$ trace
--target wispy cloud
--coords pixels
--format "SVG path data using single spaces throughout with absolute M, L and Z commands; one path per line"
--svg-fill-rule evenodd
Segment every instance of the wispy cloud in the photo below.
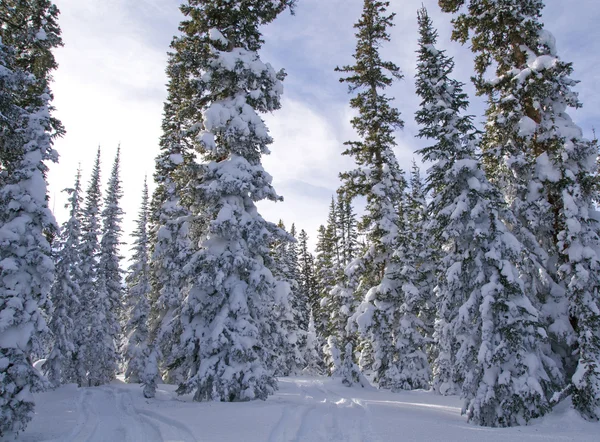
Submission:
M 143 175 L 152 173 L 158 145 L 166 79 L 164 72 L 169 44 L 181 18 L 177 0 L 55 0 L 62 12 L 61 19 L 65 47 L 56 52 L 60 67 L 55 76 L 55 104 L 69 133 L 55 144 L 61 155 L 61 163 L 50 170 L 51 195 L 57 193 L 57 210 L 66 201 L 56 192 L 71 185 L 78 162 L 82 162 L 85 173 L 90 171 L 96 146 L 103 145 L 104 178 L 107 178 L 117 143 L 121 142 L 123 150 L 124 207 L 127 213 L 125 228 L 129 232 L 138 209 Z M 260 204 L 261 213 L 273 221 L 283 218 L 287 225 L 294 221 L 314 238 L 317 226 L 325 220 L 328 204 L 338 185 L 338 172 L 352 167 L 352 160 L 341 156 L 344 141 L 356 138 L 349 123 L 351 117 L 346 86 L 338 82 L 339 73 L 334 72 L 335 66 L 351 63 L 355 42 L 353 25 L 360 16 L 362 0 L 299 0 L 296 16 L 284 14 L 264 30 L 266 43 L 262 52 L 263 60 L 287 71 L 283 109 L 265 118 L 275 139 L 271 155 L 265 158 L 265 165 L 286 202 Z M 399 65 L 406 77 L 389 90 L 405 121 L 405 129 L 397 133 L 399 163 L 406 168 L 424 142 L 414 138 L 417 131 L 414 116 L 419 100 L 415 93 L 414 81 L 417 41 L 416 11 L 424 2 L 440 32 L 440 47 L 456 58 L 456 76 L 466 83 L 473 102 L 471 112 L 481 120 L 484 104 L 481 98 L 475 98 L 469 82 L 473 63 L 469 48 L 450 41 L 451 25 L 449 15 L 440 13 L 436 0 L 391 1 L 391 11 L 397 13 L 390 43 L 382 48 L 383 56 Z M 600 11 L 595 0 L 580 0 L 566 8 L 564 0 L 547 0 L 544 18 L 547 29 L 556 34 L 560 57 L 574 63 L 584 108 L 572 114 L 588 135 L 600 119 L 600 99 L 596 89 L 600 79 L 596 66 L 600 49 Z M 59 219 L 64 219 L 65 212 L 58 210 Z

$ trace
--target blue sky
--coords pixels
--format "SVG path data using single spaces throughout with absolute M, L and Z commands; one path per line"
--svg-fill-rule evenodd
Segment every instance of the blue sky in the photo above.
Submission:
M 72 185 L 78 162 L 82 164 L 85 189 L 98 144 L 102 147 L 103 179 L 107 179 L 118 142 L 122 148 L 122 173 L 124 189 L 125 231 L 130 233 L 138 210 L 144 174 L 148 174 L 150 183 L 158 147 L 163 102 L 166 96 L 166 52 L 180 20 L 179 0 L 54 0 L 61 11 L 61 24 L 65 47 L 56 51 L 59 66 L 53 88 L 57 113 L 67 130 L 67 135 L 55 143 L 62 160 L 51 168 L 49 176 L 51 201 L 60 222 L 64 221 L 66 196 L 59 191 Z M 325 221 L 329 202 L 339 184 L 338 173 L 353 166 L 352 160 L 341 156 L 344 142 L 355 137 L 349 121 L 352 116 L 346 86 L 338 82 L 339 74 L 333 71 L 336 66 L 351 63 L 355 44 L 353 25 L 361 14 L 363 0 L 298 0 L 296 15 L 284 14 L 263 30 L 266 42 L 261 54 L 263 60 L 287 71 L 282 110 L 264 117 L 275 140 L 271 155 L 264 159 L 266 170 L 273 175 L 275 187 L 286 200 L 282 203 L 261 203 L 259 209 L 265 218 L 276 221 L 281 217 L 288 227 L 293 222 L 308 232 L 314 245 L 317 226 Z M 419 102 L 414 90 L 417 38 L 416 11 L 423 3 L 428 9 L 440 34 L 439 48 L 456 57 L 456 77 L 467 83 L 472 72 L 472 55 L 468 48 L 450 41 L 451 17 L 440 12 L 436 0 L 391 0 L 390 12 L 397 12 L 391 42 L 382 49 L 383 56 L 399 65 L 406 77 L 388 90 L 405 121 L 405 128 L 397 133 L 397 153 L 401 166 L 408 171 L 412 159 L 420 160 L 413 152 L 424 144 L 414 137 L 418 130 L 413 118 Z M 555 35 L 560 58 L 574 63 L 574 78 L 582 82 L 577 86 L 584 108 L 570 114 L 589 137 L 600 119 L 600 72 L 596 67 L 600 50 L 600 8 L 596 0 L 579 0 L 567 6 L 565 0 L 547 0 L 543 18 L 546 28 Z M 467 89 L 473 99 L 471 113 L 482 121 L 483 103 L 473 93 L 469 83 Z

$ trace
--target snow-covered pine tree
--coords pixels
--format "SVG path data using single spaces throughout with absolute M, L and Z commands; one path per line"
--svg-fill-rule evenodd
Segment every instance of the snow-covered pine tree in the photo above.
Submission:
M 386 356 L 390 359 L 387 377 L 389 384 L 382 386 L 394 390 L 429 389 L 431 375 L 427 351 L 429 340 L 426 336 L 427 325 L 423 321 L 423 317 L 427 312 L 428 303 L 431 299 L 431 288 L 427 283 L 428 264 L 423 260 L 427 246 L 423 229 L 425 200 L 417 166 L 413 163 L 410 182 L 411 186 L 410 192 L 406 195 L 401 212 L 402 222 L 396 250 L 392 258 L 388 272 L 399 290 L 398 305 L 392 306 L 398 311 L 392 312 L 393 321 L 390 325 L 392 338 L 395 344 L 394 353 Z
M 329 326 L 329 316 L 328 299 L 329 293 L 335 285 L 337 270 L 335 267 L 335 239 L 333 235 L 333 228 L 329 225 L 326 226 L 322 225 L 318 228 L 316 248 L 316 256 L 314 264 L 315 284 L 316 300 L 317 308 L 312 310 L 315 317 L 315 326 L 317 331 L 317 335 L 324 346 L 327 345 L 328 339 L 330 335 Z
M 429 221 L 429 210 L 427 200 L 427 192 L 418 165 L 413 161 L 410 177 L 410 190 L 406 197 L 405 207 L 403 208 L 404 226 L 403 236 L 407 237 L 410 241 L 412 252 L 407 252 L 414 255 L 413 264 L 418 267 L 417 284 L 422 297 L 419 309 L 419 317 L 424 334 L 429 340 L 429 361 L 434 360 L 435 346 L 432 340 L 436 309 L 434 288 L 436 284 L 436 267 L 440 259 L 439 245 L 427 234 L 427 225 Z
M 308 249 L 308 235 L 305 230 L 302 229 L 298 236 L 297 258 L 298 270 L 299 298 L 305 304 L 305 308 L 315 316 L 314 312 L 318 309 L 319 304 L 318 295 L 316 288 L 314 262 L 314 257 Z
M 394 63 L 382 60 L 379 54 L 381 44 L 390 40 L 388 30 L 393 24 L 394 14 L 387 14 L 388 1 L 365 0 L 362 16 L 356 25 L 358 42 L 354 56 L 357 64 L 335 69 L 349 75 L 339 80 L 349 84 L 349 93 L 359 92 L 350 101 L 351 107 L 358 111 L 358 116 L 350 121 L 362 140 L 345 142 L 347 149 L 343 154 L 353 156 L 358 168 L 341 174 L 345 192 L 350 198 L 360 195 L 367 198 L 367 207 L 358 229 L 366 236 L 366 249 L 363 254 L 348 266 L 345 272 L 348 278 L 355 280 L 356 284 L 345 284 L 347 289 L 360 288 L 360 292 L 351 294 L 348 298 L 359 298 L 363 299 L 359 322 L 359 332 L 371 343 L 377 367 L 376 383 L 382 388 L 393 388 L 392 375 L 395 351 L 392 329 L 400 304 L 399 289 L 391 278 L 389 265 L 398 240 L 398 208 L 406 183 L 393 151 L 395 144 L 394 131 L 404 126 L 399 111 L 390 105 L 392 99 L 384 94 L 383 90 L 402 77 L 400 70 Z
M 553 365 L 543 352 L 546 336 L 542 328 L 539 313 L 530 301 L 518 271 L 524 258 L 524 247 L 508 230 L 502 221 L 503 213 L 507 210 L 501 194 L 487 179 L 475 152 L 477 137 L 470 117 L 460 114 L 469 105 L 462 84 L 450 78 L 454 63 L 444 52 L 435 48 L 437 34 L 424 8 L 418 14 L 420 34 L 417 75 L 417 93 L 422 97 L 421 108 L 416 115 L 417 122 L 422 125 L 419 135 L 437 142 L 421 150 L 425 160 L 433 162 L 428 179 L 428 188 L 434 192 L 431 208 L 431 235 L 442 244 L 443 253 L 437 290 L 438 302 L 438 317 L 436 328 L 439 352 L 435 365 L 434 389 L 442 393 L 452 391 L 454 385 L 458 385 L 465 400 L 464 410 L 470 421 L 487 426 L 510 426 L 522 424 L 547 412 L 550 408 L 548 397 L 554 386 L 551 380 Z
M 150 280 L 151 284 L 149 326 L 149 354 L 145 369 L 140 380 L 144 385 L 144 396 L 154 397 L 157 382 L 163 372 L 166 381 L 177 382 L 179 378 L 177 368 L 172 366 L 173 361 L 171 350 L 179 339 L 179 332 L 173 319 L 175 310 L 181 305 L 183 289 L 188 282 L 184 271 L 193 253 L 189 236 L 191 220 L 190 210 L 182 200 L 183 190 L 186 184 L 186 170 L 192 162 L 191 142 L 198 130 L 189 123 L 196 120 L 195 116 L 198 112 L 190 95 L 193 88 L 189 81 L 196 76 L 192 71 L 193 40 L 184 35 L 174 37 L 171 47 L 175 51 L 169 54 L 167 69 L 168 83 L 168 96 L 164 105 L 160 151 L 156 159 L 154 178 L 156 185 L 152 200 L 149 217 L 150 263 Z
M 52 117 L 51 96 L 49 85 L 51 71 L 57 66 L 51 50 L 61 44 L 60 30 L 56 24 L 58 11 L 48 0 L 34 3 L 9 1 L 0 3 L 0 13 L 4 19 L 0 30 L 0 321 L 0 437 L 8 438 L 23 430 L 31 418 L 34 406 L 30 393 L 43 389 L 47 385 L 33 368 L 30 355 L 37 352 L 41 335 L 48 330 L 40 309 L 47 308 L 47 296 L 54 278 L 54 268 L 49 240 L 57 230 L 54 218 L 47 205 L 46 161 L 57 161 L 57 153 L 52 147 L 53 139 L 63 133 L 61 123 Z
M 320 346 L 319 340 L 317 336 L 316 331 L 313 312 L 311 310 L 309 314 L 309 320 L 306 337 L 303 349 L 303 357 L 305 365 L 303 373 L 310 375 L 318 375 L 322 373 L 322 358 L 319 346 Z
M 322 350 L 325 344 L 323 336 L 317 329 L 315 317 L 320 317 L 320 301 L 315 272 L 315 266 L 313 254 L 308 250 L 308 235 L 305 230 L 301 230 L 298 237 L 299 246 L 298 253 L 299 272 L 298 270 L 299 294 L 300 298 L 305 304 L 310 313 L 306 339 L 304 345 L 303 355 L 306 367 L 313 367 L 315 357 L 311 346 L 315 346 L 317 364 L 320 373 L 322 370 L 322 363 L 323 359 Z M 313 330 L 311 333 L 311 320 Z
M 447 12 L 461 12 L 455 19 L 454 38 L 464 43 L 471 37 L 472 49 L 476 54 L 477 87 L 479 93 L 488 97 L 488 122 L 482 143 L 486 164 L 493 180 L 502 186 L 523 230 L 519 235 L 544 268 L 535 272 L 542 274 L 547 280 L 533 281 L 557 355 L 563 359 L 565 376 L 573 395 L 573 404 L 588 419 L 598 419 L 599 387 L 600 342 L 596 331 L 600 323 L 599 288 L 596 277 L 597 255 L 591 252 L 596 247 L 598 227 L 593 203 L 593 180 L 597 170 L 597 144 L 583 137 L 581 129 L 574 124 L 567 112 L 568 107 L 576 109 L 582 106 L 573 87 L 577 82 L 569 78 L 574 68 L 557 56 L 555 38 L 544 29 L 540 19 L 544 5 L 542 0 L 468 0 L 443 0 L 439 2 Z M 486 80 L 493 65 L 497 77 Z M 460 10 L 466 3 L 468 11 Z M 532 231 L 536 238 L 528 239 Z
M 50 299 L 52 303 L 52 309 L 48 326 L 52 334 L 52 349 L 42 368 L 50 383 L 55 386 L 76 381 L 73 364 L 76 353 L 74 329 L 74 320 L 80 311 L 80 301 L 81 293 L 80 282 L 83 277 L 80 267 L 81 215 L 82 196 L 81 181 L 81 169 L 78 169 L 75 181 L 74 187 L 66 190 L 70 196 L 65 208 L 69 208 L 69 219 L 63 224 L 58 239 L 54 244 L 55 278 L 50 293 Z
M 341 191 L 337 198 L 336 210 L 338 229 L 340 239 L 339 244 L 341 264 L 344 269 L 354 259 L 358 252 L 358 246 L 357 239 L 358 235 L 357 226 L 356 215 L 353 208 L 351 199 Z
M 90 180 L 86 193 L 84 207 L 82 213 L 80 266 L 82 274 L 80 285 L 81 292 L 80 307 L 75 324 L 74 335 L 76 339 L 75 347 L 76 353 L 73 359 L 74 369 L 74 375 L 79 386 L 89 386 L 96 385 L 89 374 L 94 372 L 98 354 L 96 346 L 101 344 L 105 338 L 101 330 L 105 321 L 104 304 L 98 295 L 97 277 L 98 273 L 99 239 L 101 231 L 100 211 L 101 197 L 100 168 L 100 147 L 97 153 Z
M 304 297 L 300 287 L 300 273 L 297 231 L 294 223 L 292 225 L 289 234 L 294 240 L 287 245 L 286 252 L 286 260 L 289 271 L 289 279 L 294 282 L 291 295 L 291 302 L 294 318 L 301 333 L 303 335 L 307 332 L 309 319 L 310 309 L 308 297 Z M 300 336 L 300 341 L 303 343 L 306 336 Z
M 148 186 L 145 178 L 143 188 L 141 206 L 136 224 L 136 228 L 132 235 L 133 239 L 133 252 L 126 281 L 127 287 L 126 300 L 124 304 L 127 313 L 125 317 L 127 321 L 124 327 L 124 338 L 123 354 L 125 365 L 125 378 L 127 382 L 139 383 L 146 368 L 146 363 L 149 357 L 148 335 L 149 297 L 151 288 L 150 283 L 149 260 L 149 241 L 147 232 L 149 212 Z
M 289 296 L 282 298 L 279 303 L 273 306 L 273 312 L 276 316 L 276 320 L 283 333 L 273 338 L 278 339 L 277 348 L 279 349 L 277 357 L 273 359 L 272 367 L 276 376 L 287 376 L 297 374 L 304 366 L 301 350 L 304 343 L 305 332 L 300 329 L 300 319 L 297 301 L 298 292 L 297 271 L 297 252 L 295 246 L 291 252 L 291 247 L 295 245 L 295 239 L 291 233 L 286 236 L 278 238 L 271 244 L 273 263 L 271 271 L 274 277 L 282 284 L 286 284 Z M 284 223 L 281 219 L 277 225 L 282 232 L 286 232 Z
M 120 322 L 124 297 L 122 278 L 123 271 L 120 267 L 121 256 L 119 250 L 122 231 L 121 225 L 124 212 L 120 206 L 120 200 L 123 194 L 120 177 L 120 145 L 117 150 L 108 183 L 104 206 L 101 214 L 102 222 L 102 232 L 99 250 L 97 290 L 96 296 L 102 304 L 101 310 L 104 316 L 104 320 L 101 325 L 101 329 L 95 331 L 97 339 L 95 343 L 96 359 L 93 370 L 89 372 L 90 379 L 94 385 L 104 384 L 115 378 L 118 367 L 119 357 L 117 349 L 121 331 Z
M 343 347 L 346 340 L 346 325 L 348 317 L 354 309 L 354 303 L 352 298 L 353 290 L 348 288 L 347 279 L 344 274 L 341 256 L 341 250 L 340 246 L 343 228 L 340 223 L 335 198 L 332 197 L 326 226 L 320 226 L 316 249 L 317 253 L 316 271 L 319 294 L 319 313 L 317 328 L 323 338 L 324 345 L 322 349 L 325 357 L 325 364 L 330 375 L 339 375 L 343 354 Z
M 194 243 L 199 247 L 188 267 L 194 277 L 187 289 L 177 320 L 182 328 L 181 340 L 175 349 L 176 362 L 185 376 L 177 391 L 182 394 L 192 393 L 195 400 L 240 401 L 265 398 L 276 389 L 276 380 L 268 366 L 275 356 L 277 339 L 282 332 L 272 313 L 273 306 L 289 295 L 286 285 L 276 280 L 268 269 L 273 263 L 268 251 L 273 240 L 286 234 L 275 225 L 267 222 L 258 214 L 255 202 L 265 199 L 276 201 L 280 199 L 271 185 L 272 178 L 262 169 L 261 156 L 268 153 L 268 145 L 273 142 L 259 114 L 279 109 L 284 71 L 277 72 L 268 64 L 262 62 L 257 52 L 263 43 L 259 27 L 269 23 L 285 10 L 294 6 L 292 0 L 232 0 L 225 4 L 216 0 L 189 0 L 180 8 L 188 19 L 181 26 L 183 32 L 197 43 L 196 58 L 203 73 L 196 86 L 195 98 L 202 111 L 202 117 L 197 123 L 202 129 L 200 136 L 202 163 L 196 179 L 191 183 L 197 214 L 207 220 L 209 228 L 194 237 Z

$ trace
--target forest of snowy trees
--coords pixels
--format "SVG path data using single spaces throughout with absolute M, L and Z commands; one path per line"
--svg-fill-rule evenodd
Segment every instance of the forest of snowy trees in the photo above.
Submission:
M 57 66 L 52 51 L 62 45 L 58 11 L 51 0 L 5 0 L 0 2 L 0 438 L 22 432 L 32 417 L 34 405 L 31 393 L 70 383 L 89 388 L 106 384 L 122 373 L 127 382 L 142 384 L 145 398 L 154 398 L 158 383 L 176 384 L 178 394 L 191 394 L 195 401 L 246 401 L 266 398 L 276 390 L 278 376 L 333 376 L 347 386 L 371 384 L 392 391 L 423 389 L 464 398 L 463 414 L 474 424 L 496 427 L 521 425 L 548 413 L 565 399 L 588 421 L 600 419 L 600 230 L 597 140 L 586 139 L 567 113 L 581 106 L 571 76 L 574 66 L 558 57 L 554 38 L 541 23 L 543 0 L 438 0 L 440 9 L 452 17 L 454 40 L 473 49 L 476 94 L 486 97 L 485 126 L 478 128 L 463 83 L 454 76 L 454 61 L 438 43 L 438 33 L 425 7 L 414 13 L 418 26 L 416 85 L 420 109 L 403 109 L 386 90 L 410 68 L 382 58 L 380 49 L 389 42 L 395 14 L 388 12 L 389 1 L 367 0 L 355 24 L 356 47 L 353 64 L 335 68 L 348 90 L 356 139 L 346 142 L 343 154 L 355 161 L 355 168 L 343 172 L 324 224 L 317 230 L 314 254 L 305 229 L 267 221 L 257 212 L 257 202 L 281 200 L 260 160 L 273 142 L 262 116 L 280 109 L 285 73 L 261 58 L 262 28 L 287 11 L 293 13 L 297 0 L 185 0 L 180 8 L 183 18 L 167 59 L 168 91 L 151 196 L 145 181 L 132 241 L 131 259 L 126 263 L 121 254 L 123 214 L 120 148 L 113 161 L 106 189 L 101 186 L 101 149 L 88 179 L 76 170 L 68 194 L 68 219 L 59 227 L 48 204 L 46 175 L 48 164 L 59 160 L 53 144 L 65 131 L 53 114 L 51 79 Z M 397 132 L 408 118 L 415 118 L 426 146 L 416 152 L 428 170 L 422 171 L 415 163 L 401 166 L 394 152 Z M 41 373 L 32 364 L 42 358 Z M 358 199 L 366 208 L 356 213 Z

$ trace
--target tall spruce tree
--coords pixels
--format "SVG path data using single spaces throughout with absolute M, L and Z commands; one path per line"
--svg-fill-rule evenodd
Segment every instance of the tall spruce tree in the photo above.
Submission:
M 80 267 L 82 274 L 80 285 L 81 292 L 80 307 L 75 324 L 76 352 L 74 359 L 74 375 L 79 386 L 95 386 L 96 378 L 92 379 L 93 368 L 98 354 L 96 346 L 101 344 L 105 338 L 101 330 L 105 321 L 104 304 L 98 294 L 98 262 L 100 246 L 99 242 L 101 230 L 100 210 L 101 198 L 100 165 L 100 147 L 97 154 L 85 198 L 85 202 L 82 214 Z
M 123 194 L 120 177 L 120 147 L 119 145 L 115 158 L 107 186 L 107 190 L 103 209 L 101 214 L 102 222 L 102 232 L 99 250 L 97 290 L 96 296 L 102 304 L 101 309 L 104 319 L 99 329 L 95 331 L 98 340 L 95 344 L 97 350 L 95 368 L 89 373 L 93 384 L 103 384 L 108 382 L 116 376 L 119 359 L 117 348 L 121 333 L 120 320 L 124 298 L 124 294 L 122 282 L 122 271 L 120 264 L 122 257 L 119 252 L 122 230 L 121 225 L 124 212 L 120 206 L 120 200 Z
M 259 114 L 279 109 L 284 71 L 277 72 L 268 64 L 262 62 L 257 52 L 263 43 L 258 26 L 270 23 L 285 9 L 293 7 L 292 0 L 217 1 L 189 0 L 180 8 L 187 18 L 182 24 L 183 33 L 197 42 L 195 55 L 203 74 L 196 86 L 195 99 L 202 111 L 200 140 L 202 160 L 197 178 L 189 184 L 194 193 L 195 212 L 209 223 L 207 229 L 192 236 L 199 248 L 188 265 L 194 277 L 185 292 L 185 297 L 177 318 L 182 330 L 181 338 L 175 350 L 175 362 L 185 376 L 178 389 L 179 393 L 192 393 L 195 400 L 240 401 L 265 398 L 276 389 L 276 381 L 268 365 L 275 356 L 275 345 L 282 331 L 274 319 L 272 308 L 279 298 L 286 298 L 290 291 L 267 270 L 273 264 L 268 250 L 273 239 L 285 236 L 276 225 L 266 222 L 257 212 L 255 202 L 265 199 L 280 200 L 271 185 L 271 178 L 261 166 L 261 156 L 267 153 L 272 140 Z
M 304 344 L 306 331 L 301 329 L 301 318 L 298 304 L 297 259 L 295 247 L 292 251 L 293 257 L 289 250 L 295 245 L 295 240 L 291 233 L 287 236 L 276 239 L 271 245 L 273 262 L 272 271 L 273 276 L 281 283 L 289 295 L 281 297 L 278 303 L 273 307 L 277 322 L 283 333 L 273 338 L 277 340 L 278 354 L 274 359 L 272 367 L 276 376 L 287 376 L 297 374 L 304 366 L 301 349 Z M 281 231 L 286 232 L 282 219 L 277 225 Z
M 300 287 L 300 272 L 298 246 L 298 234 L 294 223 L 292 225 L 289 233 L 293 241 L 290 241 L 286 249 L 286 260 L 289 271 L 289 279 L 294 282 L 291 294 L 291 306 L 293 311 L 294 319 L 297 324 L 301 334 L 305 335 L 308 329 L 310 310 L 308 299 L 304 297 Z M 305 336 L 302 336 L 300 341 L 304 342 Z
M 338 228 L 337 228 L 340 239 L 339 244 L 341 264 L 344 267 L 354 260 L 358 252 L 357 236 L 358 236 L 356 216 L 352 204 L 351 198 L 342 192 L 339 192 L 336 207 L 337 222 Z
M 149 240 L 147 231 L 149 214 L 149 207 L 148 186 L 145 178 L 143 188 L 141 205 L 133 236 L 133 252 L 126 281 L 127 287 L 126 299 L 124 304 L 127 314 L 127 321 L 124 328 L 124 344 L 123 355 L 125 362 L 125 379 L 129 382 L 138 383 L 143 377 L 149 356 L 149 349 L 148 342 L 149 338 L 148 327 L 150 285 L 149 258 Z
M 314 258 L 308 248 L 308 243 L 309 237 L 305 230 L 302 229 L 298 236 L 297 258 L 298 266 L 298 274 L 299 294 L 300 302 L 304 303 L 309 311 L 313 311 L 318 310 L 318 298 L 316 288 L 314 270 Z
M 353 289 L 354 285 L 350 286 L 348 279 L 344 273 L 341 249 L 343 227 L 339 224 L 338 207 L 334 197 L 332 197 L 326 226 L 320 227 L 317 245 L 317 276 L 319 291 L 319 311 L 320 315 L 318 325 L 323 336 L 325 361 L 330 375 L 342 375 L 341 366 L 343 359 L 343 348 L 347 339 L 346 326 L 348 318 L 354 310 L 355 305 L 353 295 Z
M 430 286 L 426 284 L 428 265 L 423 259 L 424 251 L 427 245 L 424 240 L 423 215 L 425 200 L 418 169 L 413 162 L 410 180 L 410 192 L 405 196 L 401 213 L 402 219 L 397 248 L 391 260 L 392 262 L 388 271 L 400 291 L 399 304 L 393 307 L 399 309 L 392 313 L 394 317 L 391 331 L 395 344 L 393 355 L 386 355 L 392 362 L 388 365 L 392 368 L 386 377 L 392 382 L 386 386 L 393 390 L 428 389 L 430 384 L 430 369 L 427 352 L 428 339 L 426 335 L 426 325 L 423 320 L 427 305 L 431 297 Z
M 308 249 L 308 235 L 305 230 L 301 230 L 298 237 L 298 257 L 299 269 L 298 273 L 299 291 L 299 297 L 309 311 L 309 324 L 307 330 L 307 335 L 304 344 L 303 356 L 307 367 L 312 367 L 316 363 L 322 370 L 322 350 L 325 343 L 323 337 L 322 330 L 318 330 L 316 325 L 317 323 L 315 319 L 320 317 L 320 302 L 317 284 L 314 258 L 312 254 Z M 316 356 L 312 353 L 316 352 Z M 310 369 L 311 372 L 315 370 Z
M 434 140 L 435 144 L 421 150 L 425 160 L 434 162 L 428 180 L 428 187 L 435 193 L 431 205 L 431 234 L 441 243 L 444 252 L 437 291 L 439 302 L 436 329 L 439 351 L 435 364 L 434 388 L 441 392 L 458 384 L 465 402 L 464 410 L 470 421 L 487 426 L 509 426 L 521 424 L 546 413 L 550 408 L 548 395 L 554 387 L 552 380 L 554 366 L 543 352 L 545 337 L 538 311 L 529 300 L 527 289 L 519 274 L 524 257 L 524 247 L 508 230 L 502 220 L 506 208 L 501 194 L 487 179 L 475 152 L 477 137 L 470 117 L 460 114 L 469 105 L 461 83 L 449 77 L 453 69 L 453 60 L 434 47 L 438 36 L 424 8 L 419 13 L 420 44 L 418 60 L 417 91 L 422 99 L 421 108 L 416 115 L 417 122 L 422 124 L 419 136 Z
M 81 218 L 82 193 L 81 184 L 81 169 L 78 169 L 74 187 L 66 190 L 70 196 L 65 208 L 69 208 L 69 219 L 63 224 L 58 240 L 55 244 L 55 278 L 50 294 L 50 299 L 52 303 L 52 310 L 50 314 L 49 328 L 53 336 L 53 344 L 52 349 L 42 369 L 50 382 L 55 386 L 76 381 L 73 364 L 76 353 L 74 329 L 75 329 L 74 320 L 80 311 L 81 288 L 80 283 L 83 277 L 80 266 Z
M 169 56 L 166 72 L 169 79 L 167 100 L 164 105 L 160 151 L 155 161 L 156 169 L 154 176 L 156 187 L 152 200 L 149 221 L 150 259 L 150 280 L 151 284 L 149 324 L 149 355 L 141 381 L 144 385 L 144 396 L 154 397 L 157 382 L 162 371 L 167 381 L 178 381 L 177 370 L 172 366 L 173 362 L 171 352 L 179 338 L 179 331 L 175 329 L 174 315 L 181 302 L 183 289 L 187 282 L 185 267 L 193 253 L 189 237 L 191 220 L 190 210 L 182 199 L 186 183 L 187 169 L 192 162 L 191 143 L 198 131 L 192 124 L 198 112 L 192 99 L 193 83 L 190 79 L 195 77 L 193 58 L 194 39 L 183 35 L 174 38 L 171 47 L 174 51 Z
M 54 269 L 49 241 L 57 230 L 54 218 L 47 204 L 46 162 L 57 160 L 57 153 L 52 147 L 54 138 L 63 132 L 60 122 L 52 117 L 52 96 L 49 86 L 52 70 L 57 66 L 51 50 L 61 45 L 60 30 L 56 23 L 58 11 L 50 1 L 28 2 L 7 1 L 0 4 L 1 23 L 0 28 L 0 291 L 0 397 L 0 437 L 10 438 L 24 429 L 31 418 L 34 406 L 30 393 L 43 389 L 47 385 L 33 368 L 30 358 L 31 353 L 39 353 L 40 336 L 48 330 L 40 309 L 48 308 L 47 298 L 54 276 Z
M 360 292 L 351 294 L 353 298 L 363 298 L 364 302 L 359 331 L 372 345 L 377 367 L 376 383 L 383 388 L 391 385 L 392 358 L 394 342 L 392 328 L 399 305 L 399 287 L 391 280 L 390 263 L 393 252 L 398 244 L 398 232 L 399 224 L 398 209 L 406 183 L 393 151 L 395 145 L 394 130 L 404 127 L 399 111 L 391 105 L 392 99 L 384 94 L 383 90 L 402 77 L 400 70 L 394 63 L 382 60 L 378 51 L 382 43 L 390 40 L 388 30 L 393 24 L 394 14 L 386 14 L 390 2 L 374 0 L 365 0 L 361 18 L 355 26 L 358 41 L 354 56 L 356 64 L 335 69 L 348 75 L 339 81 L 349 83 L 349 93 L 358 92 L 350 101 L 351 107 L 357 110 L 359 115 L 350 121 L 362 140 L 345 142 L 348 148 L 343 154 L 353 156 L 358 168 L 341 175 L 345 191 L 350 198 L 359 195 L 367 198 L 366 213 L 363 217 L 359 227 L 366 237 L 366 251 L 346 269 L 346 275 L 357 284 L 346 284 L 346 289 L 359 288 Z
M 538 271 L 546 278 L 532 281 L 538 300 L 542 304 L 548 331 L 553 339 L 555 352 L 562 358 L 566 380 L 575 406 L 585 418 L 597 419 L 600 402 L 600 342 L 596 331 L 600 325 L 597 268 L 598 256 L 590 251 L 596 248 L 598 229 L 593 201 L 597 151 L 596 142 L 585 139 L 580 128 L 574 124 L 567 112 L 568 107 L 577 109 L 582 105 L 572 87 L 577 83 L 570 78 L 573 68 L 557 56 L 555 38 L 544 29 L 540 19 L 544 3 L 540 0 L 468 0 L 440 0 L 440 4 L 446 12 L 456 12 L 454 38 L 465 44 L 470 37 L 476 55 L 477 87 L 479 93 L 487 96 L 489 105 L 487 112 L 488 122 L 482 143 L 486 164 L 492 179 L 504 189 L 522 230 L 517 232 L 542 266 Z M 491 67 L 495 67 L 495 78 L 485 79 Z

